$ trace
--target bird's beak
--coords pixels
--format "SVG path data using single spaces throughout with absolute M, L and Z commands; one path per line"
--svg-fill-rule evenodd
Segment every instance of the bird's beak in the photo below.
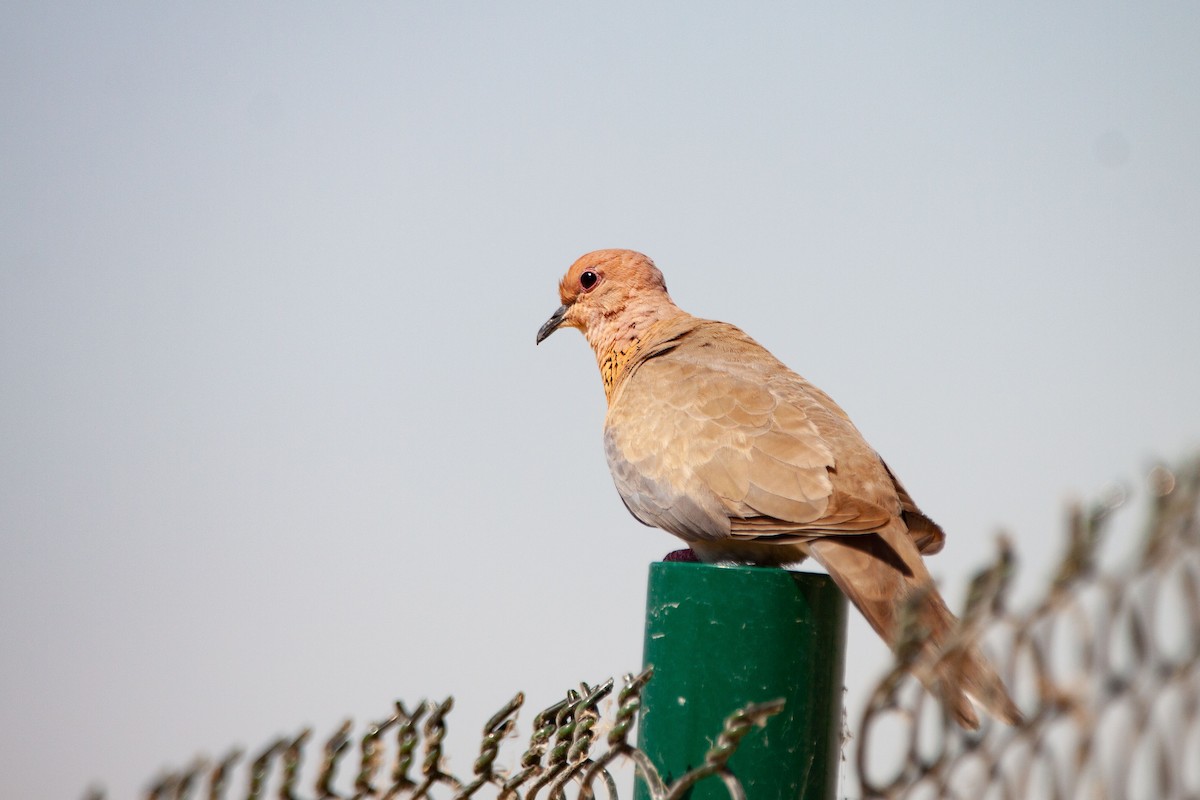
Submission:
M 541 328 L 537 331 L 536 343 L 539 344 L 557 330 L 563 322 L 564 317 L 570 307 L 565 304 L 558 308 Z

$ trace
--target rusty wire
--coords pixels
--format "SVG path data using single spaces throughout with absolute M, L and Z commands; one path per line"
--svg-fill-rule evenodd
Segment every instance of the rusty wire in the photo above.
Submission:
M 1138 548 L 1116 571 L 1100 568 L 1101 545 L 1125 496 L 1118 492 L 1087 508 L 1073 507 L 1068 519 L 1066 551 L 1041 597 L 1023 612 L 1011 612 L 1007 594 L 1015 562 L 1007 540 L 1002 540 L 998 557 L 972 581 L 960 633 L 940 657 L 953 658 L 973 642 L 982 641 L 996 659 L 1026 719 L 1015 728 L 987 720 L 978 733 L 960 730 L 900 663 L 880 681 L 867 705 L 857 738 L 856 766 L 864 798 L 969 798 L 973 800 L 1082 797 L 1115 800 L 1128 797 L 1164 799 L 1200 798 L 1200 460 L 1174 472 L 1158 466 L 1149 475 L 1150 512 Z
M 369 726 L 355 742 L 349 720 L 324 743 L 311 794 L 298 791 L 302 760 L 313 733 L 307 728 L 294 737 L 281 737 L 265 745 L 241 771 L 246 791 L 238 796 L 230 792 L 242 753 L 237 749 L 215 764 L 199 759 L 180 771 L 162 774 L 147 790 L 147 800 L 183 800 L 194 797 L 221 800 L 235 796 L 255 800 L 272 796 L 284 800 L 419 800 L 433 796 L 458 800 L 484 796 L 498 800 L 594 799 L 599 785 L 609 800 L 617 800 L 619 789 L 609 767 L 620 761 L 630 762 L 652 800 L 679 800 L 698 782 L 714 776 L 725 785 L 731 800 L 746 800 L 745 792 L 726 764 L 744 736 L 782 708 L 782 701 L 748 705 L 730 714 L 701 765 L 667 785 L 647 756 L 628 740 L 641 705 L 641 693 L 653 672 L 649 669 L 640 674 L 625 676 L 606 732 L 601 738 L 602 718 L 600 703 L 614 691 L 612 679 L 592 687 L 585 683 L 534 716 L 528 743 L 511 775 L 497 766 L 503 744 L 513 736 L 525 695 L 518 693 L 485 723 L 478 757 L 473 761 L 471 778 L 461 778 L 447 771 L 442 749 L 453 698 L 437 703 L 423 702 L 410 713 L 399 701 L 392 716 Z M 358 761 L 352 793 L 338 794 L 338 765 L 356 749 Z M 389 756 L 393 764 L 386 786 L 381 785 L 380 775 Z M 89 790 L 88 800 L 103 800 L 103 793 L 97 789 Z M 383 735 L 395 727 L 395 744 L 389 745 Z M 604 743 L 604 752 L 592 755 L 598 738 Z

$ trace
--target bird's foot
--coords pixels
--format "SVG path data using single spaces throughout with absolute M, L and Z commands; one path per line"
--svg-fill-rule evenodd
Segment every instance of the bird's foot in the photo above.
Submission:
M 694 551 L 689 548 L 677 550 L 667 553 L 662 560 L 665 562 L 680 562 L 699 563 L 700 561 Z

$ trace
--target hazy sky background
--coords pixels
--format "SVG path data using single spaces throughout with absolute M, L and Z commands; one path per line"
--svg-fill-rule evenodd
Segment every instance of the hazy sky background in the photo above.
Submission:
M 636 247 L 656 259 L 678 304 L 693 313 L 736 323 L 837 399 L 950 537 L 931 567 L 954 602 L 1001 527 L 1013 531 L 1031 588 L 1057 558 L 1063 505 L 1200 447 L 1200 12 L 1194 4 L 573 4 L 29 3 L 6 4 L 0 49 L 0 797 L 75 797 L 96 780 L 115 798 L 135 797 L 158 769 L 312 725 L 324 736 L 350 714 L 360 723 L 387 715 L 392 700 L 455 695 L 451 765 L 468 772 L 484 719 L 519 688 L 540 708 L 572 685 L 639 668 L 646 567 L 676 542 L 633 521 L 613 490 L 600 445 L 604 397 L 590 350 L 572 330 L 535 349 L 534 332 L 557 306 L 556 281 L 578 254 L 600 247 Z M 855 615 L 847 680 L 852 721 L 888 654 Z

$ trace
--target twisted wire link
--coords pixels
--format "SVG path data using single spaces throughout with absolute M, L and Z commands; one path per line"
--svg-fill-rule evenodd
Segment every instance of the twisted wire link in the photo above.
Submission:
M 595 736 L 594 729 L 600 718 L 597 704 L 612 691 L 613 681 L 610 679 L 595 687 L 589 687 L 586 683 L 582 683 L 579 698 L 572 707 L 573 729 L 566 751 L 566 761 L 564 767 L 558 774 L 550 785 L 549 794 L 552 800 L 561 800 L 564 796 L 564 788 L 568 781 L 575 780 L 593 763 L 589 758 L 591 744 Z
M 516 724 L 516 715 L 524 701 L 524 693 L 518 692 L 510 701 L 488 720 L 484 727 L 479 756 L 475 760 L 474 767 L 475 779 L 460 790 L 455 796 L 455 800 L 464 800 L 472 795 L 485 785 L 494 783 L 503 788 L 503 783 L 494 771 L 494 762 L 498 756 L 500 743 L 512 732 Z
M 557 730 L 559 714 L 568 704 L 568 699 L 563 699 L 540 711 L 533 720 L 533 729 L 528 746 L 519 761 L 520 770 L 502 784 L 499 800 L 516 797 L 518 790 L 526 781 L 539 778 L 545 770 L 542 760 Z
M 259 800 L 263 797 L 266 787 L 271 760 L 289 744 L 285 739 L 278 739 L 264 748 L 258 757 L 254 759 L 250 766 L 248 791 L 245 800 Z
M 369 726 L 360 742 L 360 766 L 355 781 L 355 789 L 354 800 L 377 797 L 378 791 L 374 784 L 375 777 L 383 763 L 383 751 L 380 739 L 385 732 L 400 721 L 400 712 L 398 711 L 382 722 Z
M 554 743 L 550 745 L 546 758 L 546 765 L 527 790 L 524 796 L 527 800 L 534 800 L 542 789 L 553 782 L 567 767 L 567 753 L 576 728 L 575 712 L 580 700 L 580 693 L 574 690 L 568 690 L 565 704 L 559 708 L 555 717 Z
M 908 662 L 902 645 L 895 667 L 878 682 L 864 713 L 854 758 L 864 798 L 1099 798 L 1152 797 L 1167 800 L 1200 797 L 1200 460 L 1173 471 L 1159 465 L 1148 476 L 1149 513 L 1136 548 L 1118 569 L 1101 568 L 1102 546 L 1126 494 L 1116 491 L 1090 506 L 1072 508 L 1067 523 L 1065 551 L 1040 598 L 1024 612 L 1009 611 L 1008 594 L 1015 563 L 1009 541 L 1002 538 L 996 560 L 979 572 L 971 583 L 960 629 L 937 658 L 954 659 L 980 641 L 991 651 L 1026 718 L 1014 728 L 987 719 L 977 733 L 960 730 L 909 672 L 935 669 L 937 663 Z
M 303 754 L 303 748 L 312 735 L 312 729 L 305 729 L 287 745 L 282 754 L 283 772 L 282 782 L 279 793 L 280 800 L 298 800 L 295 791 L 295 786 L 299 778 L 299 772 Z
M 443 742 L 446 735 L 445 717 L 453 707 L 453 698 L 449 697 L 441 703 L 431 707 L 422 730 L 425 741 L 424 752 L 421 769 L 424 779 L 411 795 L 413 800 L 417 800 L 427 796 L 432 788 L 440 784 L 447 784 L 457 791 L 463 785 L 457 778 L 443 769 Z
M 208 777 L 209 788 L 208 795 L 208 800 L 222 800 L 230 775 L 235 765 L 241 758 L 243 754 L 242 750 L 234 748 L 219 762 L 212 769 Z
M 609 679 L 593 689 L 589 689 L 586 684 L 581 684 L 582 696 L 574 713 L 576 720 L 576 728 L 567 755 L 568 762 L 575 763 L 587 759 L 595 734 L 595 727 L 600 718 L 597 704 L 611 693 L 613 686 L 613 680 Z
M 617 704 L 612 726 L 606 737 L 607 751 L 588 766 L 580 781 L 580 800 L 590 800 L 594 795 L 593 784 L 598 777 L 603 777 L 610 799 L 618 795 L 608 765 L 620 758 L 631 761 L 634 766 L 636 776 L 640 777 L 654 798 L 665 797 L 666 789 L 657 770 L 646 755 L 627 741 L 641 707 L 641 692 L 654 673 L 652 665 L 638 675 L 628 674 L 624 677 L 624 684 L 617 697 Z
M 416 788 L 416 783 L 408 774 L 414 762 L 419 739 L 417 723 L 428 709 L 428 704 L 422 702 L 410 715 L 401 701 L 396 701 L 397 733 L 397 748 L 396 763 L 393 773 L 393 784 L 384 797 L 390 799 L 396 797 L 401 793 Z
M 333 788 L 339 762 L 349 749 L 353 724 L 351 720 L 346 720 L 338 731 L 334 733 L 326 743 L 324 749 L 325 757 L 317 779 L 316 785 L 318 800 L 333 800 L 340 797 Z

